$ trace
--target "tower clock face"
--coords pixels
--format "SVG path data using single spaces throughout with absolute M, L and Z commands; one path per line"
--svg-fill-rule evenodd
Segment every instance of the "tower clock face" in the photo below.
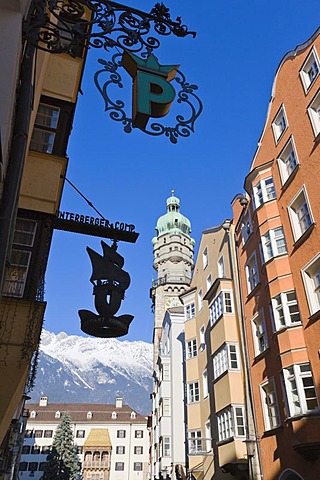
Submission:
M 169 297 L 171 298 L 167 298 L 165 302 L 165 307 L 167 308 L 181 306 L 181 303 L 178 297 Z

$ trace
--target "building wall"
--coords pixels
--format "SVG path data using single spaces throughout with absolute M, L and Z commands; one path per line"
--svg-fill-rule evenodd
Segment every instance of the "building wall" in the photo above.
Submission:
M 319 433 L 319 392 L 320 384 L 319 353 L 320 305 L 316 284 L 310 280 L 320 266 L 315 261 L 313 270 L 306 268 L 320 253 L 319 229 L 320 199 L 317 180 L 320 176 L 318 133 L 320 97 L 318 93 L 320 85 L 319 72 L 320 37 L 317 31 L 310 40 L 285 56 L 276 73 L 267 118 L 251 168 L 245 182 L 245 187 L 250 197 L 249 205 L 240 212 L 238 204 L 234 210 L 239 259 L 243 290 L 244 310 L 253 393 L 264 478 L 276 479 L 287 469 L 291 469 L 307 480 L 319 475 L 320 438 Z M 260 318 L 263 313 L 264 347 L 259 349 L 255 321 Z M 249 267 L 253 265 L 252 254 L 256 257 L 257 283 L 252 289 L 248 284 Z M 267 384 L 272 385 L 273 395 L 268 397 L 274 407 L 266 407 L 265 389 Z M 245 230 L 249 218 L 251 232 L 247 235 Z M 280 310 L 279 302 L 285 306 L 283 315 Z M 293 365 L 295 370 L 291 378 L 289 374 Z M 273 419 L 267 418 L 273 408 Z M 306 371 L 304 375 L 300 370 L 300 364 Z M 267 235 L 271 236 L 271 247 Z M 294 380 L 297 388 L 294 393 Z

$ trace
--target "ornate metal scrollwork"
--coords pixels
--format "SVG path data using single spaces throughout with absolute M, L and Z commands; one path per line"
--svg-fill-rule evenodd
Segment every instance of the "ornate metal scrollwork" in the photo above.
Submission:
M 163 135 L 167 136 L 172 143 L 177 143 L 179 136 L 183 137 L 187 137 L 194 132 L 194 125 L 202 110 L 202 104 L 199 97 L 193 92 L 199 88 L 193 84 L 187 83 L 185 76 L 179 69 L 174 80 L 180 88 L 177 95 L 177 103 L 188 106 L 190 113 L 186 118 L 181 114 L 176 116 L 176 124 L 173 126 L 166 126 L 158 122 L 152 122 L 143 132 L 153 136 L 158 136 Z M 118 70 L 121 65 L 122 54 L 117 53 L 112 56 L 112 59 L 107 61 L 102 59 L 97 60 L 104 67 L 95 73 L 94 80 L 98 90 L 104 99 L 105 105 L 105 111 L 109 113 L 110 118 L 123 124 L 125 133 L 130 133 L 135 127 L 131 118 L 127 116 L 125 109 L 125 104 L 122 100 L 116 99 L 112 99 L 109 94 L 110 86 L 116 86 L 119 88 L 123 88 L 122 78 Z M 100 83 L 100 78 L 103 74 L 107 74 L 108 78 L 104 83 Z
M 107 0 L 34 0 L 34 6 L 28 22 L 26 22 L 25 33 L 29 40 L 40 49 L 54 53 L 67 53 L 74 56 L 81 55 L 84 48 L 103 48 L 107 53 L 117 51 L 110 60 L 98 60 L 103 67 L 94 76 L 95 83 L 105 102 L 105 108 L 111 119 L 123 123 L 125 133 L 130 133 L 136 126 L 125 110 L 125 105 L 122 99 L 112 99 L 108 89 L 112 85 L 122 88 L 122 78 L 118 70 L 121 65 L 121 56 L 125 50 L 136 53 L 140 52 L 141 58 L 148 58 L 160 45 L 160 41 L 154 34 L 165 36 L 172 34 L 179 37 L 184 37 L 188 35 L 196 36 L 195 32 L 189 32 L 187 26 L 183 25 L 180 17 L 172 20 L 168 8 L 162 3 L 157 3 L 149 13 L 145 12 Z M 194 125 L 202 110 L 202 104 L 199 98 L 194 92 L 198 87 L 187 82 L 183 73 L 178 71 L 175 80 L 180 88 L 177 94 L 176 101 L 179 105 L 187 106 L 190 113 L 185 117 L 181 114 L 175 116 L 175 126 L 166 126 L 158 121 L 152 123 L 142 131 L 150 135 L 155 136 L 166 135 L 172 143 L 177 143 L 178 137 L 187 137 L 194 132 Z M 101 87 L 99 82 L 102 73 L 110 75 Z

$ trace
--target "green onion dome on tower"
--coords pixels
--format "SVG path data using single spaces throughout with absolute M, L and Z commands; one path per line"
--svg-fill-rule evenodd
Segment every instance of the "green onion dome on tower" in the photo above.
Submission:
M 191 229 L 191 224 L 188 218 L 180 213 L 180 200 L 174 195 L 174 191 L 172 191 L 172 195 L 168 198 L 166 202 L 167 208 L 167 213 L 163 215 L 158 219 L 156 227 L 156 236 L 153 240 L 154 244 L 160 236 L 167 234 L 178 234 L 182 233 L 185 235 L 190 237 Z

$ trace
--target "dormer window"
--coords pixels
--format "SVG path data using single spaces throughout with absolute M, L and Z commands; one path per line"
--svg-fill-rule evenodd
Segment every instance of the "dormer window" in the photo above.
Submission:
M 91 411 L 90 410 L 87 414 L 87 419 L 92 419 L 93 415 Z
M 305 62 L 302 67 L 300 71 L 300 75 L 304 88 L 306 94 L 310 88 L 319 74 L 319 65 L 320 67 L 318 55 L 315 47 L 313 47 Z
M 30 417 L 31 418 L 35 418 L 37 413 L 35 413 L 37 412 L 33 410 L 32 412 L 31 410 Z
M 114 419 L 118 418 L 117 417 L 117 413 L 116 412 L 112 412 L 111 418 Z
M 60 411 L 56 411 L 55 413 L 55 417 L 56 419 L 60 419 L 61 417 L 61 412 Z
M 136 417 L 136 413 L 135 412 L 131 412 L 131 419 L 135 419 Z

